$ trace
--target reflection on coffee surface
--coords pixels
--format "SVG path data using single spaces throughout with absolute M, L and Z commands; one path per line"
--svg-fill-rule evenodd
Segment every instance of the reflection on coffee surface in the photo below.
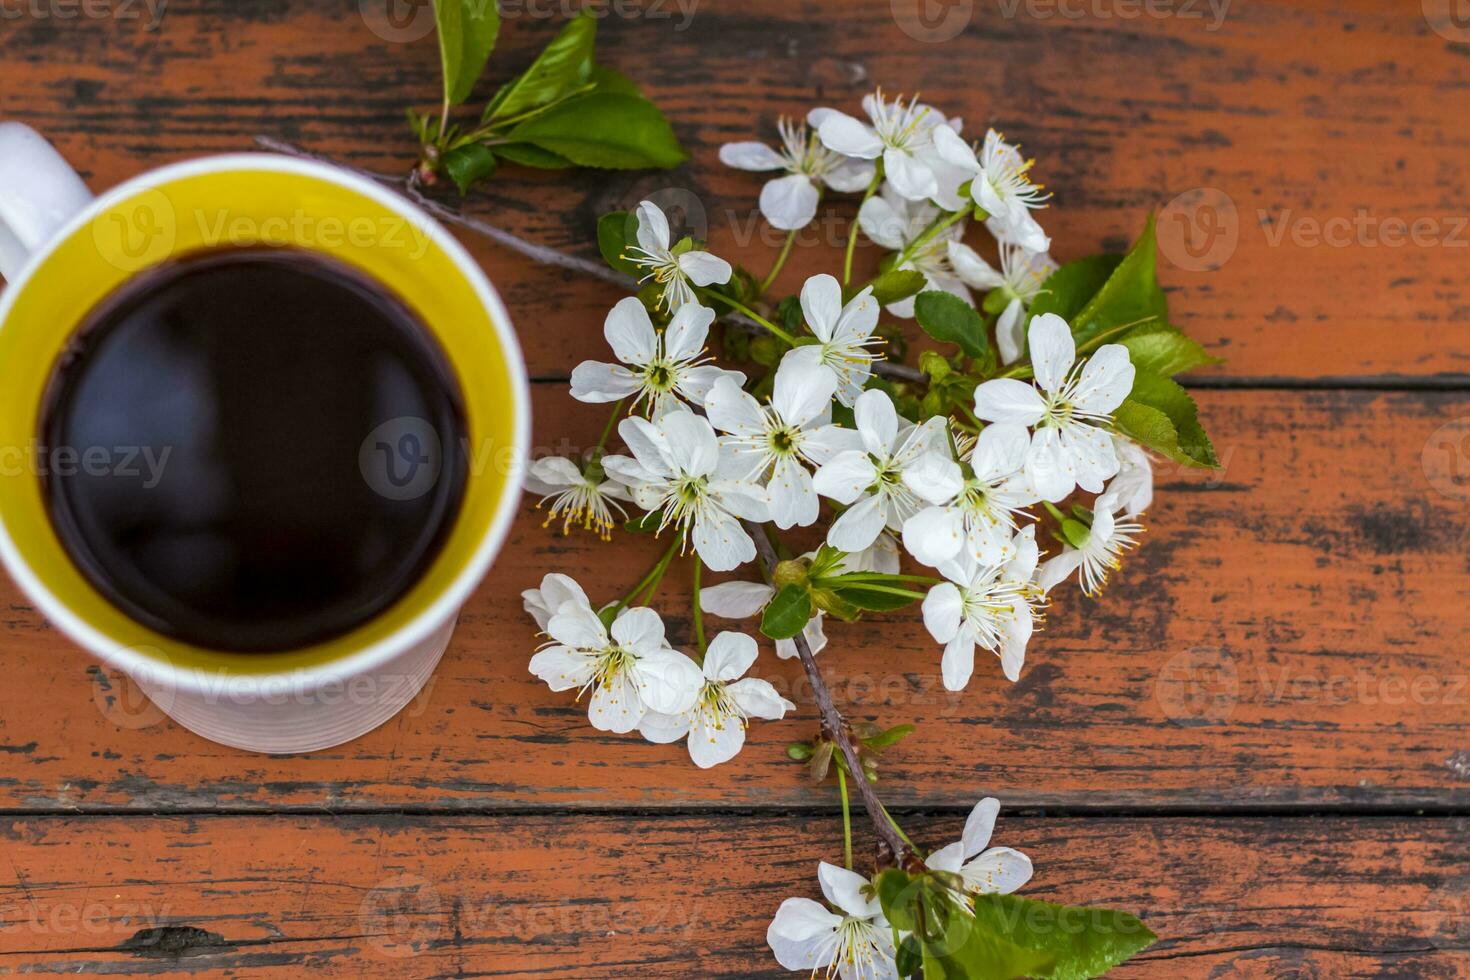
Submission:
M 298 250 L 213 250 L 160 267 L 128 283 L 89 315 L 57 367 L 48 391 L 39 440 L 48 450 L 44 489 L 53 525 L 69 555 L 95 588 L 126 614 L 160 633 L 200 646 L 233 651 L 289 650 L 334 638 L 375 617 L 411 588 L 433 562 L 459 511 L 467 472 L 462 401 L 453 372 L 437 343 L 402 302 L 338 261 Z

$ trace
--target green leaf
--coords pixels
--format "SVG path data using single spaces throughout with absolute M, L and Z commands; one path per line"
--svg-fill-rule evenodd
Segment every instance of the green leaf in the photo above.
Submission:
M 640 268 L 623 257 L 629 245 L 637 243 L 632 236 L 636 233 L 636 220 L 629 212 L 617 211 L 604 214 L 599 218 L 597 226 L 597 238 L 600 251 L 605 261 L 614 270 L 638 277 L 640 273 Z
M 1170 379 L 1143 368 L 1136 368 L 1134 385 L 1130 394 L 1114 413 L 1114 424 L 1121 431 L 1143 445 L 1186 465 L 1201 467 L 1217 467 L 1218 462 L 1209 438 L 1199 423 L 1197 405 L 1187 391 Z
M 1141 237 L 1108 277 L 1106 281 L 1071 319 L 1072 332 L 1079 345 L 1099 334 L 1127 324 L 1167 324 L 1167 300 L 1156 278 L 1156 251 L 1154 218 L 1150 214 Z
M 442 161 L 444 168 L 454 182 L 461 195 L 465 195 L 473 184 L 491 175 L 496 168 L 497 163 L 495 155 L 485 145 L 478 143 L 471 143 L 456 148 L 444 156 Z
M 925 980 L 1010 980 L 1014 978 L 1048 976 L 1054 961 L 1051 955 L 1043 951 L 1024 948 L 988 930 L 967 915 L 955 915 L 943 944 L 925 944 L 924 973 Z
M 1119 342 L 1128 349 L 1131 362 L 1138 368 L 1143 368 L 1161 376 L 1170 377 L 1202 366 L 1219 363 L 1219 359 L 1208 354 L 1199 344 L 1173 328 L 1128 333 Z
M 498 96 L 493 113 L 486 121 L 510 119 L 537 108 L 548 105 L 579 90 L 593 85 L 594 53 L 597 26 L 596 19 L 589 13 L 584 11 L 569 21 L 542 51 L 526 71 L 510 83 L 503 96 Z
M 848 585 L 834 590 L 837 596 L 842 600 L 861 610 L 879 612 L 892 611 L 906 607 L 917 600 L 911 596 L 899 595 L 885 591 L 881 591 L 862 585 Z
M 588 80 L 594 85 L 594 91 L 606 93 L 639 96 L 640 92 L 637 84 L 627 77 L 614 69 L 599 65 L 594 67 Z
M 1040 293 L 1028 306 L 1032 316 L 1044 313 L 1054 313 L 1071 322 L 1087 302 L 1101 290 L 1109 277 L 1123 260 L 1125 256 L 1112 254 L 1101 254 L 1088 257 L 1063 265 L 1044 282 Z
M 912 724 L 906 723 L 895 726 L 872 737 L 862 740 L 865 745 L 871 748 L 878 749 L 887 748 L 913 732 L 916 727 Z
M 895 966 L 899 975 L 903 977 L 910 977 L 919 971 L 923 965 L 922 947 L 917 937 L 910 935 L 905 937 L 896 950 Z
M 977 895 L 974 903 L 977 931 L 987 931 L 1019 947 L 1048 955 L 1053 965 L 1035 974 L 1048 980 L 1084 980 L 1102 975 L 1152 944 L 1158 938 L 1136 916 L 1116 910 L 1057 905 L 1012 895 Z
M 440 48 L 445 100 L 452 105 L 461 103 L 468 97 L 481 74 L 495 45 L 499 29 L 499 12 L 496 0 L 434 0 L 433 4 Z
M 872 282 L 872 296 L 879 304 L 885 306 L 917 294 L 925 285 L 927 281 L 923 274 L 913 270 L 894 270 L 882 274 Z
M 595 92 L 565 101 L 511 129 L 505 138 L 511 142 L 530 143 L 559 155 L 580 166 L 610 169 L 667 168 L 679 165 L 686 156 L 663 114 L 651 103 L 639 97 L 623 94 Z
M 761 629 L 763 634 L 773 639 L 790 639 L 802 632 L 812 614 L 812 600 L 809 590 L 805 587 L 793 584 L 783 587 L 767 605 L 762 618 Z
M 662 515 L 661 511 L 652 511 L 624 523 L 624 530 L 635 533 L 656 533 L 659 529 L 661 523 Z
M 918 294 L 915 303 L 915 316 L 920 326 L 935 340 L 957 344 L 966 355 L 975 358 L 983 357 L 990 347 L 983 321 L 976 310 L 954 295 L 936 290 L 928 290 Z
M 568 169 L 576 166 L 573 162 L 555 153 L 530 144 L 505 144 L 497 146 L 497 153 L 504 159 L 514 163 L 541 169 Z

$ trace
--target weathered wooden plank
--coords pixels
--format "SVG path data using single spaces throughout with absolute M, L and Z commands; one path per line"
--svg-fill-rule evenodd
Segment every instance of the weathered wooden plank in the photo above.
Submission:
M 772 135 L 775 118 L 825 101 L 850 107 L 875 84 L 927 94 L 976 130 L 993 123 L 1024 143 L 1057 200 L 1045 217 L 1062 259 L 1127 244 L 1150 211 L 1201 188 L 1163 215 L 1164 270 L 1178 321 L 1230 362 L 1206 375 L 1242 377 L 1391 375 L 1464 379 L 1470 368 L 1467 346 L 1465 147 L 1470 141 L 1470 116 L 1444 110 L 1470 82 L 1470 64 L 1424 20 L 1418 8 L 1349 0 L 1224 4 L 1179 4 L 1189 15 L 1155 17 L 1157 5 L 1017 3 L 953 5 L 947 16 L 974 7 L 964 32 L 944 42 L 894 16 L 905 5 L 876 0 L 829 5 L 762 0 L 738 4 L 705 2 L 686 21 L 676 4 L 660 4 L 664 16 L 607 16 L 601 21 L 606 60 L 636 75 L 671 114 L 693 160 L 672 173 L 546 175 L 509 168 L 473 209 L 536 240 L 588 252 L 595 215 L 671 187 L 701 202 L 715 247 L 761 271 L 775 254 L 751 212 L 760 178 L 723 170 L 715 156 L 721 141 Z M 50 135 L 99 189 L 160 163 L 205 153 L 247 149 L 255 133 L 285 138 L 374 169 L 406 171 L 414 153 L 401 117 L 407 103 L 431 104 L 438 89 L 433 40 L 399 43 L 372 32 L 358 4 L 177 2 L 167 4 L 155 30 L 143 2 L 99 4 L 117 16 L 62 18 L 45 12 L 72 5 L 30 3 L 0 26 L 0 116 L 24 119 Z M 591 350 L 611 295 L 478 243 L 472 247 L 508 296 L 538 375 L 566 375 L 568 351 Z M 524 14 L 508 19 L 492 85 L 549 37 L 555 24 Z M 833 205 L 781 283 L 793 289 L 801 273 L 831 267 L 831 253 L 816 243 L 841 238 L 851 205 Z M 521 7 L 554 13 L 556 3 Z
M 0 969 L 8 972 L 167 975 L 231 970 L 252 976 L 780 977 L 763 941 L 766 924 L 785 896 L 815 896 L 815 863 L 840 859 L 840 821 L 832 814 L 819 817 L 756 816 L 732 827 L 726 818 L 609 816 L 476 818 L 368 817 L 22 819 L 3 826 L 7 864 L 0 872 Z M 1162 940 L 1116 977 L 1406 976 L 1440 978 L 1470 976 L 1467 825 L 1463 819 L 1057 819 L 1002 816 L 995 839 L 1029 853 L 1038 869 L 1025 894 L 1054 901 L 1085 902 L 1135 910 Z M 957 836 L 961 818 L 913 816 L 904 821 L 936 845 Z
M 1444 392 L 1201 391 L 1203 417 L 1217 435 L 1225 469 L 1216 475 L 1164 472 L 1144 544 L 1098 603 L 1069 591 L 1058 597 L 1014 687 L 984 658 L 967 692 L 944 692 L 938 677 L 939 649 L 923 630 L 916 610 L 831 629 L 834 644 L 820 656 L 840 703 L 855 719 L 919 723 L 919 732 L 891 751 L 884 796 L 903 805 L 960 805 L 982 786 L 1016 804 L 1052 806 L 1463 805 L 1470 797 L 1470 721 L 1464 639 L 1470 632 L 1470 535 L 1461 444 L 1441 440 L 1470 426 L 1470 397 Z M 6 680 L 0 691 L 0 807 L 44 810 L 412 806 L 430 808 L 719 805 L 786 808 L 820 802 L 782 748 L 813 733 L 815 716 L 798 669 L 766 652 L 756 670 L 786 688 L 801 709 L 782 723 L 757 723 L 738 759 L 710 773 L 693 770 L 681 749 L 594 732 L 570 696 L 551 694 L 525 671 L 536 640 L 517 593 L 553 568 L 578 576 L 601 602 L 632 586 L 660 549 L 652 540 L 603 544 L 544 531 L 529 505 L 505 553 L 468 608 L 430 691 L 387 727 L 345 747 L 305 757 L 263 758 L 211 745 L 163 720 L 51 631 L 8 585 L 2 599 Z M 580 448 L 601 429 L 600 410 L 572 403 L 560 386 L 537 386 L 537 442 L 544 449 Z M 687 566 L 676 567 L 656 604 L 668 613 L 672 640 L 688 643 Z

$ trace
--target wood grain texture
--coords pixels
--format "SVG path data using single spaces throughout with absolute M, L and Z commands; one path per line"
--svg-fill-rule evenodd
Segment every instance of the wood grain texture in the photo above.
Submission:
M 840 859 L 840 823 L 832 813 L 821 817 L 749 816 L 738 835 L 729 834 L 720 816 L 603 816 L 486 818 L 322 817 L 21 820 L 0 825 L 8 861 L 0 873 L 0 970 L 22 973 L 384 977 L 782 977 L 764 945 L 764 930 L 783 898 L 816 896 L 816 862 Z M 1113 975 L 1121 978 L 1464 977 L 1470 974 L 1470 899 L 1465 872 L 1470 853 L 1467 821 L 1378 819 L 1027 819 L 1002 815 L 994 840 L 1030 853 L 1039 863 L 1027 895 L 1062 902 L 1087 901 L 1140 914 L 1162 941 Z M 961 817 L 904 816 L 912 831 L 938 844 L 958 836 Z
M 1456 393 L 1201 391 L 1203 417 L 1222 439 L 1222 473 L 1164 472 L 1144 543 L 1099 603 L 1069 589 L 1058 595 L 1018 685 L 1007 685 L 993 660 L 982 658 L 967 692 L 947 693 L 938 680 L 939 652 L 914 610 L 831 628 L 832 646 L 821 655 L 839 705 L 854 718 L 919 723 L 919 731 L 891 752 L 884 797 L 903 804 L 961 805 L 983 789 L 1014 804 L 1082 806 L 1463 805 L 1470 800 L 1470 696 L 1463 638 L 1470 633 L 1470 521 L 1463 496 L 1448 496 L 1432 436 L 1457 418 L 1470 432 L 1470 398 Z M 784 687 L 801 707 L 782 723 L 757 723 L 741 756 L 709 774 L 691 770 L 680 749 L 592 731 L 571 695 L 553 695 L 525 669 L 537 640 L 517 594 L 554 568 L 591 584 L 599 602 L 631 586 L 661 550 L 652 540 L 607 545 L 543 528 L 529 502 L 503 557 L 467 607 L 448 654 L 426 695 L 382 729 L 342 748 L 303 757 L 263 758 L 212 745 L 177 728 L 59 638 L 10 590 L 5 597 L 7 683 L 0 686 L 0 806 L 25 809 L 280 807 L 489 809 L 579 806 L 802 806 L 814 802 L 800 767 L 782 759 L 783 745 L 812 735 L 816 720 L 796 666 L 766 653 L 756 670 Z M 540 385 L 536 400 L 537 442 L 550 447 L 598 432 L 600 410 L 570 401 L 561 386 Z M 690 642 L 686 566 L 675 571 L 658 600 L 675 643 Z
M 722 141 L 773 137 L 776 117 L 828 102 L 850 109 L 874 86 L 925 92 L 977 133 L 992 123 L 1023 144 L 1057 200 L 1043 216 L 1061 259 L 1126 247 L 1150 212 L 1201 188 L 1214 211 L 1196 212 L 1191 196 L 1165 213 L 1163 273 L 1178 322 L 1229 361 L 1207 377 L 1393 377 L 1463 383 L 1470 374 L 1470 297 L 1464 273 L 1470 245 L 1464 150 L 1470 143 L 1470 115 L 1449 110 L 1470 83 L 1470 64 L 1413 7 L 1365 0 L 1293 0 L 1227 4 L 1220 22 L 1203 1 L 1187 5 L 1199 16 L 1062 16 L 1053 0 L 977 0 L 966 31 L 939 44 L 905 34 L 887 0 L 840 3 L 704 0 L 686 22 L 670 0 L 659 17 L 602 19 L 604 59 L 636 76 L 671 116 L 693 159 L 672 173 L 546 175 L 508 167 L 472 209 L 533 239 L 589 254 L 595 216 L 660 191 L 699 203 L 715 248 L 763 272 L 778 245 L 751 212 L 762 178 L 724 170 L 715 157 Z M 22 119 L 49 135 L 99 190 L 156 165 L 205 153 L 250 149 L 253 133 L 287 139 L 362 166 L 405 173 L 415 153 L 402 118 L 407 104 L 431 105 L 439 88 L 433 39 L 397 44 L 375 34 L 355 3 L 176 1 L 167 4 L 155 30 L 140 0 L 137 19 L 20 17 L 0 23 L 0 116 Z M 569 281 L 482 243 L 471 244 L 519 317 L 534 374 L 565 377 L 569 350 L 593 350 L 611 292 Z M 782 284 L 793 292 L 802 274 L 828 267 L 851 203 L 827 207 Z M 555 23 L 525 15 L 509 18 L 486 92 L 549 37 Z M 561 5 L 534 1 L 519 10 L 556 11 Z M 1124 9 L 1105 0 L 1066 9 Z

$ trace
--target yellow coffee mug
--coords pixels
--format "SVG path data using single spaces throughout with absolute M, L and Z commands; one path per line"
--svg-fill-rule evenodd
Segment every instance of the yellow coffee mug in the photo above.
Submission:
M 83 648 L 132 677 L 162 711 L 201 736 L 232 746 L 270 753 L 310 751 L 345 742 L 383 723 L 411 700 L 426 682 L 448 643 L 459 609 L 487 569 L 509 531 L 529 442 L 530 410 L 525 365 L 508 315 L 490 282 L 458 242 L 417 206 L 375 182 L 328 166 L 286 157 L 254 154 L 218 156 L 173 165 L 139 176 L 96 199 L 44 138 L 18 123 L 0 123 L 0 273 L 7 281 L 0 304 L 0 557 L 13 578 L 49 620 Z M 376 617 L 336 639 L 303 649 L 244 654 L 193 646 L 155 632 L 132 620 L 96 590 L 68 557 L 48 518 L 36 452 L 44 390 L 74 330 L 105 297 L 157 264 L 204 249 L 254 246 L 287 247 L 317 251 L 355 268 L 400 298 L 432 332 L 453 366 L 464 400 L 469 473 L 459 514 L 438 555 L 419 582 Z

